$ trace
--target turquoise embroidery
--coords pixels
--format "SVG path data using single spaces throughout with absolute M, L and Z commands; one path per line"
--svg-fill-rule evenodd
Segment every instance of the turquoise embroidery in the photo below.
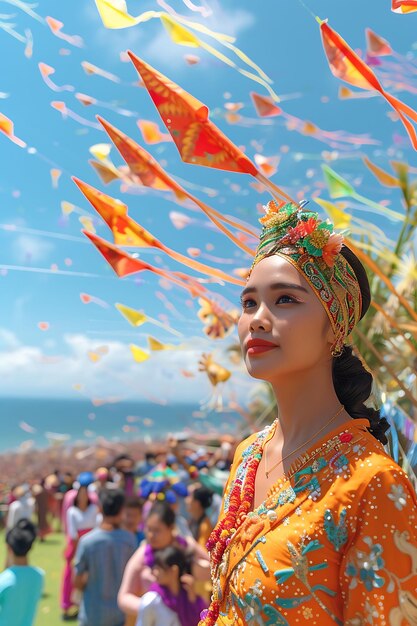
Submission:
M 349 587 L 352 589 L 356 587 L 358 583 L 358 578 L 366 587 L 367 591 L 371 591 L 375 588 L 381 588 L 385 583 L 385 579 L 376 573 L 384 567 L 385 563 L 381 556 L 383 549 L 380 544 L 373 544 L 371 537 L 366 537 L 362 540 L 370 547 L 369 553 L 357 549 L 354 558 L 348 564 L 345 571 L 346 575 L 352 578 Z
M 334 546 L 337 552 L 347 541 L 348 537 L 348 533 L 346 525 L 346 517 L 347 511 L 345 507 L 340 514 L 339 521 L 337 526 L 333 518 L 332 512 L 328 509 L 324 512 L 324 528 L 326 532 L 327 536 L 330 541 Z
M 278 497 L 278 502 L 280 506 L 281 506 L 289 502 L 294 502 L 296 498 L 296 494 L 293 488 L 291 486 L 281 491 L 281 492 Z
M 289 624 L 285 617 L 274 607 L 268 604 L 264 606 L 258 596 L 248 593 L 245 596 L 245 601 L 246 605 L 244 609 L 245 624 L 249 624 L 255 626 L 289 626 Z M 262 614 L 263 614 L 269 619 L 266 621 Z
M 264 573 L 268 573 L 269 571 L 269 569 L 259 549 L 257 551 L 256 549 L 255 555 Z
M 324 546 L 317 540 L 312 540 L 307 545 L 302 547 L 300 551 L 289 541 L 286 543 L 290 554 L 293 567 L 280 570 L 277 570 L 274 574 L 278 584 L 281 584 L 293 575 L 294 575 L 305 584 L 308 585 L 307 575 L 311 571 L 322 569 L 327 567 L 327 563 L 322 563 L 311 566 L 309 566 L 306 556 L 309 552 L 322 548 Z

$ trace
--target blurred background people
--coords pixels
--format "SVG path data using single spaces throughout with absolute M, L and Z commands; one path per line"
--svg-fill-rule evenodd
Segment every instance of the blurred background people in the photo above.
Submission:
M 188 547 L 192 560 L 192 573 L 196 579 L 208 581 L 210 577 L 208 555 L 205 549 L 198 545 L 192 537 L 183 538 L 176 533 L 176 521 L 174 512 L 167 502 L 157 502 L 151 508 L 145 523 L 145 540 L 132 557 L 127 565 L 118 596 L 119 605 L 129 618 L 126 623 L 129 626 L 135 623 L 140 605 L 140 599 L 150 588 L 155 579 L 152 569 L 155 563 L 155 556 L 157 552 L 170 546 L 183 549 Z
M 156 551 L 152 571 L 155 581 L 141 599 L 136 626 L 197 626 L 200 619 L 200 614 L 206 605 L 205 601 L 197 595 L 191 570 L 192 558 L 185 549 L 172 545 L 163 549 Z
M 61 596 L 61 605 L 64 620 L 76 618 L 78 611 L 77 603 L 73 595 L 73 561 L 76 551 L 79 539 L 96 527 L 98 522 L 99 507 L 91 498 L 88 487 L 91 482 L 93 477 L 89 473 L 85 473 L 79 476 L 79 487 L 77 491 L 72 505 L 68 507 L 66 514 L 66 532 L 67 544 L 64 554 L 65 564 L 62 581 Z
M 186 501 L 187 508 L 190 518 L 188 523 L 193 536 L 197 543 L 204 547 L 205 547 L 212 530 L 213 526 L 207 512 L 211 507 L 213 500 L 213 492 L 207 488 L 198 484 L 190 489 L 190 494 L 187 496 Z
M 34 622 L 37 608 L 42 592 L 44 584 L 44 572 L 40 568 L 29 566 L 28 556 L 36 537 L 36 530 L 34 524 L 27 519 L 20 519 L 15 526 L 8 531 L 6 537 L 10 566 L 0 574 L 0 626 L 32 626 Z
M 79 618 L 79 626 L 123 626 L 125 618 L 117 603 L 117 596 L 126 564 L 132 556 L 136 548 L 136 540 L 132 533 L 122 528 L 123 512 L 125 497 L 122 491 L 118 489 L 110 489 L 100 491 L 100 502 L 103 516 L 100 526 L 80 539 L 75 558 L 75 574 L 74 585 L 83 593 L 80 607 Z

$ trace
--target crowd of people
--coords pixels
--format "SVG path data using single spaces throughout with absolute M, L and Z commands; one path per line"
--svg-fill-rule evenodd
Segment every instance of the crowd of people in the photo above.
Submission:
M 29 564 L 29 553 L 35 540 L 45 542 L 52 529 L 64 532 L 65 538 L 59 599 L 62 619 L 84 626 L 197 626 L 202 610 L 208 606 L 211 593 L 209 559 L 205 545 L 219 514 L 224 480 L 233 457 L 234 447 L 229 440 L 217 449 L 201 448 L 193 451 L 171 437 L 164 452 L 146 452 L 139 460 L 126 453 L 120 454 L 105 466 L 74 475 L 70 470 L 57 470 L 38 480 L 31 480 L 13 487 L 2 504 L 7 546 L 6 568 L 0 576 L 0 626 L 32 626 L 36 618 L 37 607 L 44 588 L 44 571 Z M 16 600 L 25 597 L 25 603 Z

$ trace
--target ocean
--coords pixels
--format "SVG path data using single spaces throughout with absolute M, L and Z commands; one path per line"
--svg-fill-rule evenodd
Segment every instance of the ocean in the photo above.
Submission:
M 176 433 L 190 428 L 197 433 L 207 433 L 211 430 L 233 433 L 238 432 L 242 419 L 238 414 L 231 412 L 203 414 L 198 405 L 186 404 L 173 404 L 169 406 L 162 406 L 158 404 L 127 401 L 94 406 L 91 401 L 67 399 L 44 398 L 0 398 L 1 422 L 0 452 L 21 449 L 33 445 L 38 448 L 46 447 L 55 440 L 64 440 L 70 444 L 81 442 L 92 443 L 100 436 L 113 441 L 123 441 L 137 439 L 143 439 L 148 442 L 163 436 L 169 432 Z

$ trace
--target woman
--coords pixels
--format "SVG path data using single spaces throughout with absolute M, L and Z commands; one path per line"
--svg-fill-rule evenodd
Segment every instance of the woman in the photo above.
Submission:
M 242 293 L 242 313 L 237 327 L 247 369 L 252 377 L 270 382 L 276 398 L 279 418 L 266 429 L 249 437 L 238 446 L 226 487 L 220 519 L 208 542 L 212 569 L 213 593 L 210 608 L 202 614 L 202 625 L 308 624 L 358 626 L 367 624 L 401 626 L 417 625 L 417 497 L 406 475 L 384 451 L 388 424 L 368 402 L 373 378 L 345 342 L 370 305 L 369 285 L 364 268 L 328 222 L 323 222 L 301 205 L 272 203 L 268 205 L 259 244 L 247 284 Z
M 141 599 L 136 626 L 198 626 L 200 613 L 207 605 L 203 599 L 197 595 L 194 586 L 194 579 L 191 575 L 191 559 L 184 549 L 173 546 L 169 546 L 156 552 L 153 573 L 155 580 L 150 589 Z
M 209 568 L 207 552 L 190 537 L 184 538 L 175 535 L 175 514 L 169 505 L 164 502 L 157 502 L 152 507 L 145 522 L 145 536 L 146 540 L 137 550 L 126 566 L 125 572 L 118 596 L 119 608 L 129 616 L 127 624 L 134 624 L 140 605 L 140 597 L 146 593 L 155 580 L 152 570 L 155 563 L 155 553 L 171 545 L 189 549 L 193 555 L 193 565 L 192 572 L 195 578 L 202 580 L 209 580 Z
M 207 514 L 208 509 L 211 507 L 213 499 L 213 492 L 207 488 L 197 484 L 195 488 L 192 489 L 190 494 L 186 498 L 186 505 L 190 518 L 189 525 L 193 536 L 199 545 L 205 547 L 212 530 L 212 525 L 210 519 Z
M 78 611 L 77 607 L 72 598 L 73 588 L 73 574 L 72 570 L 75 553 L 80 537 L 87 533 L 97 526 L 98 520 L 99 508 L 97 504 L 91 501 L 88 489 L 88 484 L 85 484 L 80 481 L 80 486 L 76 494 L 74 502 L 68 509 L 66 515 L 66 525 L 67 545 L 64 553 L 65 561 L 65 566 L 63 576 L 61 594 L 61 607 L 63 611 L 63 619 L 69 619 L 74 617 Z

